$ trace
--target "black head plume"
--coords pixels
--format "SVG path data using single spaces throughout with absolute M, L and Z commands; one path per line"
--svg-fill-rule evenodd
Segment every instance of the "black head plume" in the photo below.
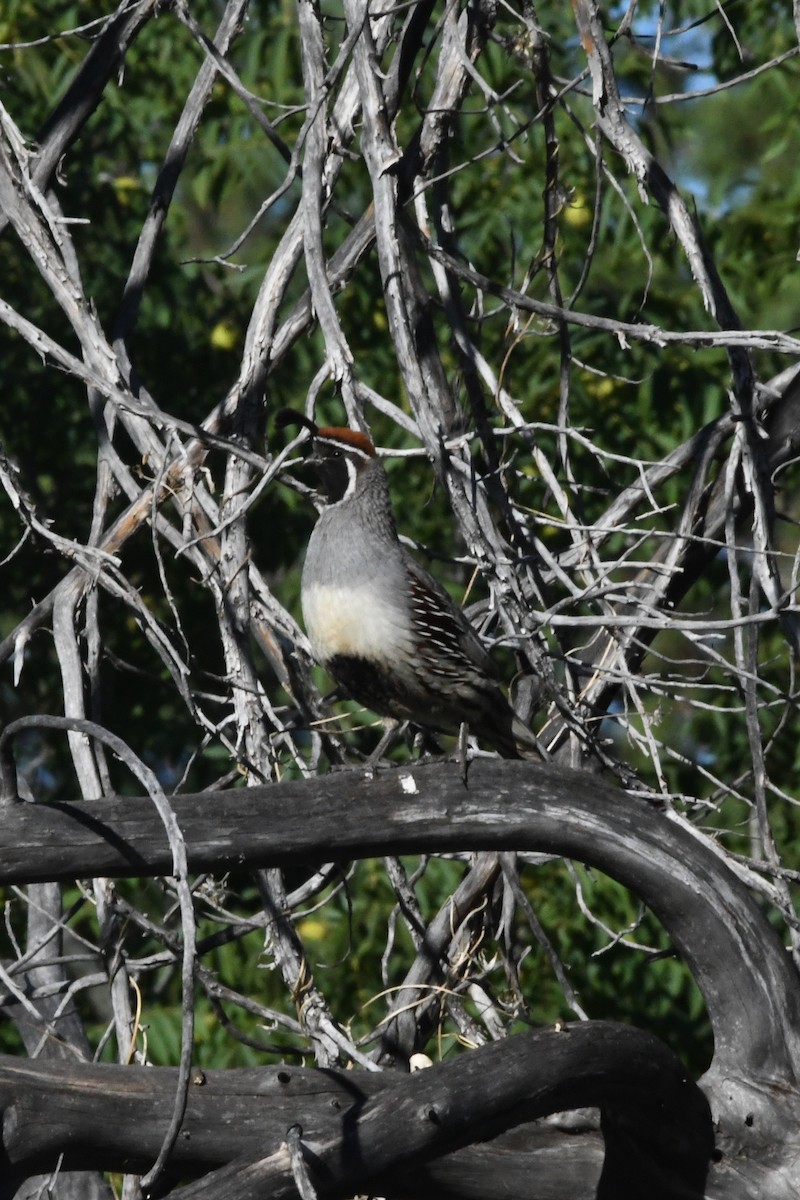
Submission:
M 308 430 L 312 436 L 316 436 L 318 431 L 317 424 L 303 413 L 287 407 L 279 410 L 275 417 L 274 424 L 277 429 L 283 429 L 291 425 Z

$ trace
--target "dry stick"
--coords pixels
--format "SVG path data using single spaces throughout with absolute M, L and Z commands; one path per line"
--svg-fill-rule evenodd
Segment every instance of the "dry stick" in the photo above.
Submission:
M 688 209 L 674 184 L 631 126 L 618 91 L 613 62 L 595 0 L 573 0 L 578 26 L 588 58 L 593 84 L 593 98 L 598 126 L 624 158 L 637 180 L 643 195 L 648 188 L 663 210 L 683 249 L 706 306 L 722 327 L 739 328 L 739 323 L 698 222 Z M 762 445 L 753 423 L 754 379 L 750 357 L 745 349 L 731 345 L 729 352 L 734 384 L 734 416 L 743 421 L 739 434 L 743 442 L 742 463 L 746 480 L 753 497 L 753 531 L 756 555 L 755 566 L 765 596 L 773 607 L 779 607 L 780 581 L 771 545 L 772 490 Z M 788 622 L 787 631 L 796 648 L 800 643 L 796 622 Z
M 536 104 L 542 115 L 545 145 L 545 168 L 543 245 L 537 256 L 537 266 L 543 261 L 547 272 L 549 290 L 552 301 L 559 309 L 564 307 L 558 268 L 557 248 L 558 232 L 558 215 L 561 205 L 559 194 L 559 143 L 554 116 L 556 89 L 552 81 L 547 43 L 542 30 L 536 21 L 534 7 L 530 4 L 528 25 L 536 86 Z M 569 325 L 561 319 L 557 324 L 560 354 L 559 387 L 559 410 L 558 421 L 565 431 L 559 435 L 559 450 L 565 476 L 574 495 L 576 491 L 569 453 L 569 444 L 566 433 L 569 423 L 569 390 L 572 356 Z
M 100 934 L 100 948 L 107 975 L 119 1061 L 125 1063 L 133 1060 L 139 1031 L 137 1018 L 131 1002 L 132 985 L 122 947 L 123 936 L 113 914 L 113 884 L 107 879 L 95 878 L 92 883 Z M 98 436 L 98 462 L 90 541 L 94 545 L 101 540 L 111 496 L 114 464 L 121 462 L 111 444 L 111 428 L 106 426 L 94 389 L 89 389 L 88 401 Z M 100 678 L 103 644 L 99 621 L 99 591 L 94 587 L 88 594 L 84 612 L 84 632 L 87 646 L 86 665 L 90 691 L 90 718 L 99 723 L 102 715 L 99 699 L 101 693 Z M 100 743 L 92 745 L 85 739 L 84 755 L 92 754 L 103 792 L 112 792 L 112 787 L 105 754 Z M 125 473 L 134 494 L 138 495 L 140 490 L 126 469 Z M 123 1192 L 131 1191 L 132 1184 L 126 1179 L 123 1184 Z
M 245 464 L 232 457 L 227 465 L 221 515 L 224 526 L 220 546 L 218 603 L 221 632 L 227 672 L 232 684 L 239 756 L 250 769 L 250 776 L 265 780 L 275 775 L 269 743 L 264 734 L 259 684 L 249 645 L 249 577 L 246 566 L 249 555 L 241 497 L 246 494 L 249 481 Z M 297 1003 L 300 1020 L 312 1043 L 319 1066 L 333 1066 L 338 1060 L 338 1047 L 328 1034 L 335 1023 L 322 994 L 315 984 L 299 937 L 290 917 L 282 875 L 279 870 L 258 872 L 257 882 L 264 901 L 271 950 L 287 987 Z M 258 405 L 252 390 L 241 394 L 236 416 L 236 432 L 245 443 L 253 438 L 258 421 Z M 340 1042 L 346 1041 L 343 1031 L 336 1029 Z
M 324 996 L 316 984 L 303 944 L 291 920 L 286 900 L 282 870 L 275 868 L 256 871 L 256 880 L 266 915 L 269 944 L 276 963 L 296 1005 L 299 1024 L 312 1044 L 315 1061 L 320 1068 L 337 1065 L 341 1043 L 348 1040 L 333 1019 Z
M 223 529 L 220 544 L 218 600 L 220 625 L 227 672 L 232 682 L 238 753 L 253 775 L 264 781 L 274 775 L 275 768 L 269 741 L 265 738 L 259 684 L 249 642 L 250 596 L 247 564 L 249 557 L 242 496 L 246 496 L 249 482 L 247 465 L 238 458 L 228 459 L 221 513 Z M 337 1061 L 343 1045 L 354 1059 L 359 1053 L 334 1020 L 323 995 L 315 983 L 301 942 L 291 918 L 281 871 L 258 871 L 257 882 L 264 901 L 271 950 L 289 992 L 296 999 L 300 1021 L 311 1040 L 319 1066 L 333 1066 Z M 252 389 L 242 393 L 237 407 L 235 433 L 246 444 L 254 439 L 259 421 L 260 407 Z
M 323 246 L 323 216 L 329 202 L 330 182 L 325 186 L 326 153 L 331 139 L 331 131 L 328 127 L 325 99 L 344 64 L 349 60 L 361 30 L 357 26 L 349 31 L 331 69 L 324 72 L 324 45 L 319 17 L 312 5 L 300 3 L 299 10 L 304 86 L 309 115 L 303 170 L 303 191 L 301 203 L 304 221 L 304 260 L 309 281 L 310 304 L 326 341 L 327 369 L 340 388 L 348 419 L 363 428 L 363 390 L 355 379 L 354 358 L 334 306 L 332 284 Z M 407 20 L 387 83 L 387 104 L 392 112 L 397 110 L 415 56 L 420 48 L 422 31 L 426 26 L 431 4 L 423 3 L 415 7 Z M 335 117 L 330 123 L 333 129 L 338 128 Z M 379 29 L 387 24 L 383 20 L 378 22 Z
M 731 303 L 699 223 L 689 211 L 677 188 L 628 121 L 618 90 L 610 49 L 606 41 L 598 8 L 594 0 L 573 0 L 579 29 L 588 58 L 593 82 L 593 98 L 599 127 L 623 157 L 639 183 L 640 190 L 649 189 L 663 210 L 683 249 L 706 306 L 722 327 L 738 328 L 740 323 Z M 740 436 L 744 444 L 742 462 L 745 480 L 753 498 L 753 532 L 756 570 L 765 596 L 772 607 L 779 607 L 780 579 L 771 544 L 772 490 L 763 446 L 753 420 L 754 376 L 749 353 L 743 348 L 730 346 L 729 355 L 733 377 L 733 414 L 741 423 Z M 796 621 L 786 621 L 786 631 L 796 650 L 800 647 L 800 634 Z
M 576 993 L 567 977 L 566 970 L 553 943 L 547 934 L 522 887 L 519 876 L 519 866 L 515 856 L 505 852 L 500 858 L 507 885 L 529 924 L 532 934 L 544 952 L 568 1006 L 580 1020 L 589 1020 L 588 1015 L 579 1003 Z
M 430 318 L 423 311 L 417 290 L 419 283 L 417 265 L 406 251 L 398 203 L 399 187 L 396 169 L 402 157 L 388 114 L 386 100 L 377 70 L 379 60 L 367 11 L 353 0 L 348 0 L 344 9 L 349 31 L 361 29 L 353 54 L 364 117 L 362 151 L 371 179 L 375 209 L 375 225 L 378 259 L 391 333 L 404 383 L 425 444 L 441 469 L 440 434 L 449 432 L 455 420 L 455 407 L 431 339 Z
M 300 0 L 298 11 L 304 90 L 310 120 L 305 141 L 301 206 L 303 218 L 304 263 L 308 277 L 311 302 L 325 340 L 328 370 L 335 383 L 340 385 L 348 419 L 352 421 L 358 418 L 358 409 L 354 387 L 354 357 L 338 318 L 326 269 L 323 235 L 323 215 L 327 201 L 323 178 L 329 143 L 327 96 L 321 16 L 316 5 L 306 0 Z
M 53 638 L 62 679 L 62 691 L 65 717 L 80 720 L 86 717 L 83 668 L 77 633 L 77 607 L 83 594 L 80 579 L 74 579 L 71 586 L 58 588 L 53 613 Z M 109 967 L 108 975 L 119 1059 L 123 1062 L 128 1052 L 128 1042 L 134 1030 L 129 983 L 124 965 L 119 970 L 112 967 L 106 951 L 104 958 Z M 103 794 L 104 790 L 101 780 L 96 750 L 90 739 L 82 734 L 68 732 L 68 738 L 73 764 L 83 795 L 87 798 Z M 99 919 L 105 942 L 108 881 L 95 879 L 93 883 Z
M 425 936 L 414 961 L 396 990 L 383 1020 L 379 1043 L 374 1053 L 378 1062 L 387 1056 L 408 1060 L 418 1043 L 424 1044 L 425 1038 L 422 1028 L 422 1022 L 438 998 L 429 991 L 430 980 L 443 977 L 442 965 L 448 959 L 448 947 L 454 944 L 461 928 L 489 892 L 499 872 L 499 863 L 497 854 L 482 854 L 425 930 Z
M 171 858 L 171 874 L 175 877 L 180 903 L 183 939 L 182 972 L 182 1021 L 180 1066 L 173 1111 L 168 1130 L 155 1164 L 142 1180 L 143 1189 L 150 1187 L 162 1174 L 179 1133 L 187 1101 L 193 1046 L 194 1016 L 194 969 L 196 930 L 191 890 L 189 886 L 186 844 L 174 811 L 155 775 L 121 738 L 93 722 L 65 717 L 39 716 L 22 718 L 6 726 L 1 739 L 8 752 L 15 735 L 24 729 L 37 728 L 61 730 L 100 740 L 112 750 L 145 788 L 167 835 Z M 8 762 L 1 750 L 3 761 L 4 799 L 12 808 L 16 787 L 9 793 Z
M 578 29 L 587 57 L 592 80 L 594 110 L 599 128 L 624 159 L 637 180 L 643 200 L 649 190 L 665 213 L 672 231 L 682 247 L 692 274 L 700 290 L 705 305 L 722 328 L 739 329 L 740 323 L 731 303 L 699 224 L 686 205 L 674 184 L 630 124 L 619 92 L 610 49 L 606 40 L 596 0 L 573 0 Z M 739 412 L 750 415 L 753 399 L 753 371 L 747 351 L 735 346 L 729 351 Z
M 36 140 L 39 149 L 33 164 L 32 175 L 37 188 L 46 192 L 58 164 L 98 105 L 109 81 L 115 77 L 128 49 L 146 23 L 155 15 L 159 5 L 159 0 L 128 0 L 106 23 L 102 33 L 92 45 L 61 101 L 45 123 Z M 8 215 L 0 208 L 0 233 L 8 222 Z
M 78 719 L 84 718 L 83 678 L 75 628 L 76 620 L 75 610 L 82 591 L 79 579 L 73 579 L 71 585 L 58 587 L 53 617 L 54 641 L 62 673 L 65 716 Z M 109 979 L 119 1054 L 124 1059 L 128 1051 L 128 1040 L 134 1027 L 129 984 L 124 964 L 110 955 L 104 946 L 103 955 L 109 966 Z M 97 796 L 105 790 L 100 782 L 96 752 L 87 738 L 70 733 L 70 746 L 74 763 L 84 796 Z M 101 929 L 105 931 L 109 884 L 107 880 L 96 879 L 93 884 Z M 142 605 L 139 596 L 128 589 L 122 598 L 129 601 L 134 598 L 134 607 Z M 107 574 L 100 573 L 99 582 L 108 589 L 111 581 Z M 119 590 L 110 589 L 115 596 L 119 596 Z
M 264 114 L 259 97 L 247 89 L 231 65 L 224 57 L 226 51 L 225 32 L 236 33 L 236 27 L 247 15 L 248 3 L 237 0 L 227 9 L 224 19 L 225 33 L 221 24 L 213 43 L 205 34 L 190 12 L 184 0 L 174 0 L 176 13 L 204 50 L 208 61 L 222 76 L 275 148 L 287 163 L 291 163 L 293 155 L 275 127 Z M 233 25 L 228 24 L 228 14 L 238 10 L 238 15 Z
M 647 323 L 633 323 L 559 307 L 549 302 L 536 299 L 512 287 L 499 283 L 456 258 L 418 232 L 415 237 L 427 254 L 441 262 L 458 278 L 503 301 L 513 310 L 518 309 L 554 322 L 563 320 L 577 327 L 608 333 L 618 341 L 639 341 L 662 348 L 668 345 L 682 345 L 693 348 L 720 347 L 730 351 L 762 349 L 773 350 L 793 358 L 800 356 L 800 340 L 780 330 L 744 329 L 737 327 L 724 327 L 718 330 L 675 331 Z
M 760 681 L 758 670 L 758 652 L 760 631 L 758 625 L 738 625 L 733 632 L 734 650 L 736 662 L 736 679 L 744 694 L 746 735 L 751 758 L 754 799 L 754 832 L 752 852 L 755 858 L 764 857 L 773 870 L 781 865 L 772 831 L 765 787 L 768 779 L 757 692 Z M 747 447 L 744 437 L 738 437 L 728 464 L 726 488 L 728 499 L 725 527 L 732 613 L 736 617 L 743 616 L 746 608 L 751 614 L 759 611 L 762 597 L 759 588 L 759 572 L 751 568 L 749 595 L 745 603 L 739 576 L 740 560 L 735 537 L 735 505 L 732 498 L 740 466 L 735 453 L 747 454 Z M 788 883 L 775 874 L 775 886 L 780 895 L 780 910 L 787 913 L 794 913 L 794 903 Z M 795 948 L 798 943 L 797 932 L 789 926 Z
M 216 68 L 205 62 L 186 107 L 169 152 L 167 163 L 159 178 L 149 220 L 140 239 L 125 297 L 120 325 L 121 331 L 130 328 L 147 275 L 155 244 L 155 239 L 168 206 L 168 200 L 175 183 L 179 166 L 187 151 L 203 105 L 215 77 Z M 119 397 L 124 419 L 135 441 L 151 461 L 164 464 L 164 451 L 160 441 L 155 437 L 151 422 L 161 416 L 143 391 L 138 403 L 123 394 Z M 110 391 L 107 371 L 108 357 L 102 353 L 91 356 L 87 367 L 78 364 L 77 360 L 65 364 L 79 377 L 85 373 L 88 382 L 105 395 Z M 229 3 L 218 36 L 223 45 L 227 44 L 241 16 L 242 3 Z M 31 615 L 24 630 L 15 631 L 14 645 L 19 647 L 20 639 L 28 635 L 36 623 L 46 617 L 50 605 L 46 604 Z M 58 291 L 58 272 L 48 267 L 55 293 L 65 309 L 70 299 Z M 71 310 L 76 325 L 81 306 L 79 296 L 73 294 Z M 184 479 L 189 475 L 188 464 L 184 460 L 178 467 Z M 43 270 L 48 264 L 48 253 L 44 249 L 39 256 Z M 91 341 L 95 331 L 90 327 L 81 342 Z M 175 487 L 175 474 L 171 471 L 168 483 Z M 38 331 L 25 329 L 32 341 Z M 114 392 L 114 372 L 110 375 L 112 396 Z M 118 340 L 118 349 L 127 363 L 122 345 Z M 189 426 L 184 426 L 185 432 L 198 432 Z M 96 364 L 94 370 L 91 365 L 92 356 Z M 198 457 L 206 454 L 204 446 Z M 167 419 L 164 424 L 177 425 Z
M 217 1002 L 226 1001 L 257 1017 L 266 1024 L 281 1026 L 298 1039 L 304 1034 L 298 1021 L 220 983 L 215 974 L 200 963 L 199 958 L 220 944 L 220 935 L 214 934 L 201 940 L 196 946 L 195 975 L 211 999 Z M 164 929 L 134 907 L 118 894 L 114 901 L 115 909 L 148 935 L 162 944 L 166 949 L 159 957 L 148 956 L 147 969 L 156 969 L 180 958 L 182 951 L 181 943 Z M 138 959 L 129 957 L 130 973 L 145 969 Z M 303 1053 L 300 1049 L 291 1053 Z
M 61 889 L 59 884 L 43 883 L 28 888 L 27 949 L 22 963 L 7 964 L 8 975 L 4 974 L 4 981 L 15 1001 L 11 1016 L 18 1026 L 29 1056 L 48 1058 L 56 1057 L 85 1059 L 91 1055 L 85 1029 L 71 1004 L 65 1009 L 53 1003 L 53 998 L 69 986 L 66 968 L 61 958 L 63 927 L 61 916 Z M 22 970 L 24 974 L 19 984 L 11 979 Z M 40 997 L 43 1002 L 37 1007 L 32 1002 Z
M 448 956 L 452 970 L 456 949 L 464 931 L 462 921 L 457 929 L 453 923 L 459 910 L 448 901 L 444 911 L 449 919 L 445 937 L 438 952 L 432 938 L 433 923 L 427 929 L 413 886 L 417 879 L 424 871 L 424 862 L 410 880 L 400 858 L 387 855 L 383 859 L 389 881 L 394 889 L 399 909 L 417 954 L 415 961 L 403 984 L 393 990 L 395 997 L 391 1010 L 398 1012 L 399 1022 L 391 1021 L 396 1030 L 403 1027 L 407 1036 L 403 1045 L 396 1038 L 389 1042 L 384 1033 L 373 1056 L 378 1062 L 387 1053 L 391 1058 L 408 1060 L 415 1049 L 425 1045 L 428 1039 L 420 1021 L 433 1005 L 441 1006 L 442 996 L 459 1029 L 477 1045 L 481 1040 L 477 1027 L 466 1012 L 461 1001 L 447 982 L 441 987 L 426 983 L 432 974 L 440 978 Z M 479 861 L 469 874 L 467 888 L 459 887 L 462 908 L 464 892 L 473 895 L 476 882 L 480 881 L 487 890 L 496 876 L 492 855 L 479 855 Z M 476 895 L 471 910 L 483 907 L 484 896 Z M 392 1018 L 385 1017 L 380 1024 L 384 1025 Z M 406 993 L 410 990 L 413 998 L 410 1002 Z M 390 951 L 387 944 L 384 961 Z M 484 867 L 482 859 L 489 860 Z
M 390 326 L 404 383 L 428 454 L 447 485 L 454 511 L 467 543 L 480 564 L 486 561 L 496 564 L 510 595 L 514 594 L 518 584 L 510 567 L 511 557 L 492 520 L 484 492 L 469 463 L 444 455 L 443 438 L 449 434 L 457 421 L 457 408 L 435 344 L 428 307 L 428 299 L 401 209 L 401 198 L 397 170 L 403 160 L 387 111 L 370 24 L 356 3 L 344 6 L 349 29 L 362 28 L 354 50 L 354 60 L 366 119 L 362 147 L 373 189 L 377 253 Z M 427 154 L 433 154 L 437 137 L 444 137 L 446 129 L 441 112 L 428 131 Z M 402 164 L 405 174 L 414 163 L 411 154 L 408 162 Z
M 492 31 L 492 13 L 480 4 L 460 10 L 451 5 L 445 13 L 435 86 L 418 135 L 419 153 L 414 155 L 415 140 L 411 141 L 405 155 L 408 162 L 406 169 L 416 171 L 410 189 L 417 215 L 417 222 L 423 234 L 429 225 L 425 201 L 427 190 L 432 186 L 441 192 L 445 176 L 437 173 L 446 154 L 450 134 L 472 82 L 478 77 L 473 65 L 479 58 Z M 457 300 L 439 264 L 432 260 L 431 267 L 446 310 L 450 316 Z M 456 339 L 463 353 L 466 333 L 456 320 Z
M 733 415 L 711 424 L 670 455 L 665 462 L 647 470 L 646 479 L 654 484 L 661 482 L 673 471 L 684 464 L 690 451 L 694 458 L 700 450 L 707 457 L 712 443 L 714 453 L 737 423 Z M 427 243 L 429 253 L 444 264 L 457 276 L 523 310 L 553 315 L 553 306 L 531 300 L 522 293 L 495 283 L 487 277 L 465 266 L 437 246 Z M 673 335 L 664 330 L 654 339 L 652 327 L 630 326 L 598 317 L 601 326 L 614 327 L 626 336 L 640 336 L 644 330 L 644 340 L 686 341 L 698 335 Z M 779 437 L 771 445 L 770 466 L 772 470 L 781 461 L 789 461 L 795 452 L 795 437 Z M 712 344 L 756 346 L 762 335 L 739 335 L 733 330 L 722 335 L 707 335 Z M 618 520 L 623 513 L 622 504 L 629 506 L 632 501 L 643 496 L 643 487 L 629 488 L 624 499 L 607 514 L 610 520 Z M 796 390 L 796 373 L 787 380 L 785 372 L 781 375 L 785 388 L 786 404 L 791 408 Z M 682 583 L 687 587 L 694 577 L 690 572 L 675 578 L 671 596 L 675 596 Z M 706 521 L 706 536 L 712 536 L 719 527 L 720 517 Z M 586 324 L 582 314 L 566 314 L 566 319 L 579 324 Z M 577 561 L 577 549 L 569 552 L 569 563 Z M 599 655 L 599 662 L 604 663 L 609 650 L 604 649 Z M 768 403 L 773 406 L 777 402 L 766 390 Z M 709 516 L 715 510 L 709 505 Z M 692 540 L 697 541 L 696 529 Z
M 147 215 L 138 239 L 114 331 L 114 343 L 117 348 L 128 339 L 137 320 L 142 297 L 149 276 L 159 237 L 168 214 L 177 184 L 202 116 L 223 62 L 222 56 L 227 52 L 247 10 L 249 0 L 229 0 L 214 38 L 214 60 L 207 58 L 201 66 L 174 131 L 165 157 L 154 186 Z

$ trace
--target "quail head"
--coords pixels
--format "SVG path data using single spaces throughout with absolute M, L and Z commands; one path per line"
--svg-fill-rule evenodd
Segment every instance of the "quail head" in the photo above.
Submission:
M 466 722 L 471 734 L 509 758 L 536 752 L 536 739 L 514 713 L 499 687 L 495 666 L 464 614 L 440 585 L 414 558 L 398 540 L 385 471 L 369 438 L 348 428 L 318 427 L 303 415 L 286 409 L 279 416 L 280 424 L 296 423 L 310 429 L 326 504 L 310 537 L 302 575 L 301 600 L 305 625 L 315 658 L 350 696 L 380 715 L 437 731 L 456 732 Z

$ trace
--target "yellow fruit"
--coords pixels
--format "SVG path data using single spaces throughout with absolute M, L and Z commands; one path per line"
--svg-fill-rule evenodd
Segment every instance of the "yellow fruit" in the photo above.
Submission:
M 231 322 L 223 320 L 217 323 L 212 330 L 210 336 L 211 345 L 218 349 L 225 350 L 230 350 L 234 349 L 238 341 L 238 332 Z

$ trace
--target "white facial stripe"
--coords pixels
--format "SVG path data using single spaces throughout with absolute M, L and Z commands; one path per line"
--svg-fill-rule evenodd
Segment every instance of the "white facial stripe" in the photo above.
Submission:
M 345 460 L 348 474 L 348 484 L 343 499 L 348 499 L 354 494 L 356 485 L 357 475 L 357 470 L 356 465 L 351 456 L 347 455 Z
M 357 469 L 355 464 L 349 456 L 344 458 L 347 474 L 347 482 L 344 493 L 338 500 L 330 501 L 326 504 L 326 508 L 333 509 L 351 499 L 355 493 L 357 478 Z

